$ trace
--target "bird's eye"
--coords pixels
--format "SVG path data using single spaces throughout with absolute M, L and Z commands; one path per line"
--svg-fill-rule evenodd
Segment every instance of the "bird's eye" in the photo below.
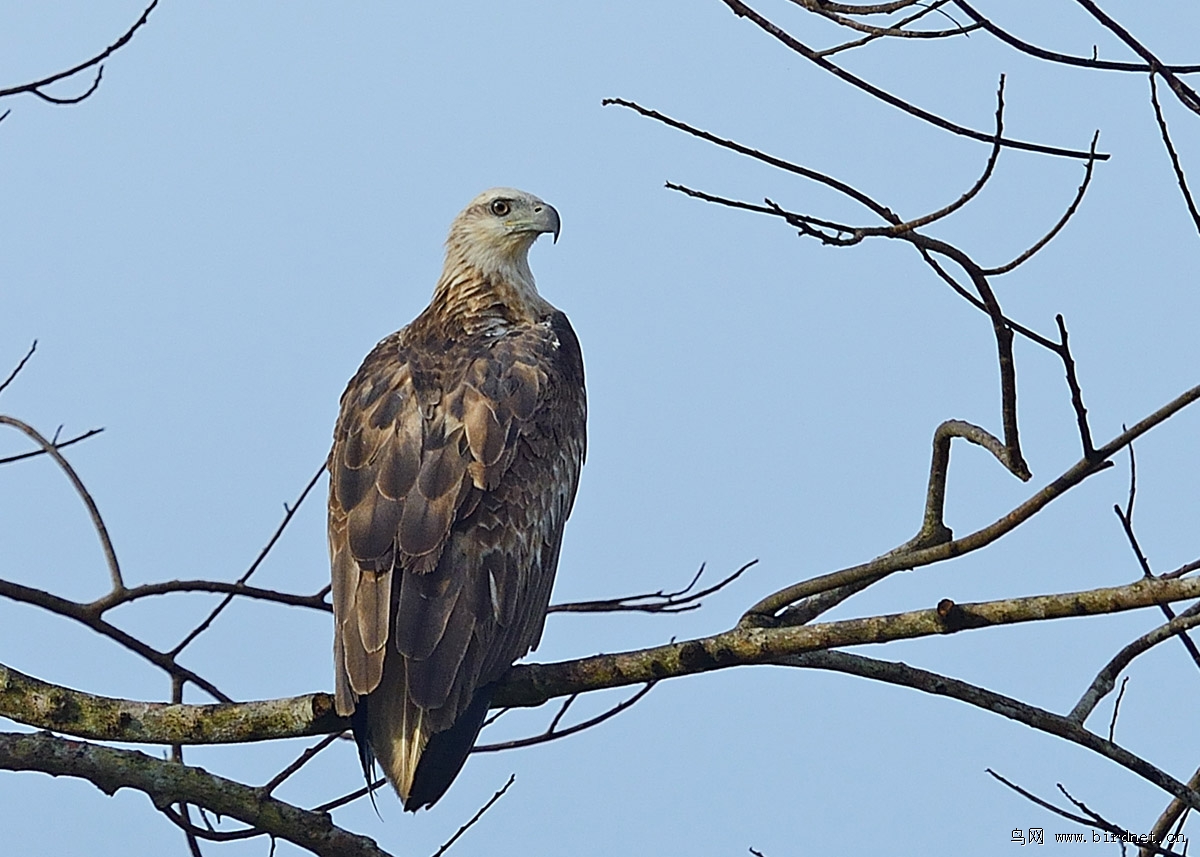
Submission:
M 509 201 L 502 199 L 497 199 L 491 203 L 490 210 L 494 215 L 502 217 L 507 215 L 511 212 L 511 207 Z

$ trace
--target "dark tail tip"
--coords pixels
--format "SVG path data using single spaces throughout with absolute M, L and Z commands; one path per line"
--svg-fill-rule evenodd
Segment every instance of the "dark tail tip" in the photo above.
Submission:
M 379 813 L 375 800 L 373 783 L 375 779 L 376 767 L 376 760 L 369 742 L 367 712 L 368 699 L 364 697 L 358 700 L 355 710 L 351 716 L 351 729 L 357 746 L 359 757 L 371 802 L 378 817 Z
M 441 798 L 461 770 L 483 725 L 495 687 L 495 682 L 477 690 L 470 704 L 449 729 L 432 735 L 419 760 L 408 797 L 404 803 L 404 809 L 411 812 L 430 807 Z

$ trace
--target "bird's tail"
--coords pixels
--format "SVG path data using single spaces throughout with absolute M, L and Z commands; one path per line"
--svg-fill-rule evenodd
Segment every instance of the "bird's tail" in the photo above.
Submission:
M 461 770 L 483 725 L 494 689 L 494 683 L 477 690 L 469 706 L 462 712 L 449 729 L 430 734 L 416 767 L 404 804 L 406 810 L 415 812 L 419 808 L 432 806 L 445 792 Z
M 409 699 L 403 657 L 388 658 L 381 682 L 366 699 L 366 735 L 368 747 L 365 753 L 360 741 L 360 753 L 366 766 L 371 755 L 377 762 L 407 808 L 418 764 L 429 740 L 425 711 Z
M 495 686 L 491 684 L 478 689 L 467 707 L 446 730 L 433 731 L 429 712 L 414 704 L 408 696 L 403 666 L 393 671 L 385 667 L 383 681 L 367 698 L 366 721 L 369 748 L 409 812 L 431 806 L 443 795 L 462 768 L 482 727 Z

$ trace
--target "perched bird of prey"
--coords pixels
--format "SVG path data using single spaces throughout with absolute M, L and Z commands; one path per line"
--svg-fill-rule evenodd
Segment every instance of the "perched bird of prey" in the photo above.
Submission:
M 572 508 L 585 451 L 586 406 L 582 358 L 578 341 L 566 316 L 538 294 L 526 255 L 540 233 L 559 234 L 560 216 L 550 204 L 519 190 L 496 188 L 479 195 L 453 221 L 446 244 L 445 266 L 428 307 L 410 324 L 380 342 L 367 357 L 343 394 L 329 461 L 330 487 L 328 521 L 335 631 L 336 712 L 351 719 L 367 773 L 377 759 L 408 811 L 430 806 L 441 797 L 460 770 L 480 730 L 497 681 L 540 640 L 559 555 L 564 523 Z

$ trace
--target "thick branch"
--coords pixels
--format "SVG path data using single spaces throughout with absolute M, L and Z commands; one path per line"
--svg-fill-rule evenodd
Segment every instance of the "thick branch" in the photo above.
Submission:
M 1069 617 L 1114 613 L 1200 597 L 1200 578 L 1142 580 L 1123 586 L 959 605 L 946 599 L 933 609 L 793 627 L 767 628 L 741 627 L 708 637 L 636 651 L 601 655 L 564 662 L 515 666 L 506 676 L 493 701 L 493 707 L 534 707 L 551 699 L 594 690 L 631 685 L 747 665 L 772 663 L 791 655 L 834 648 L 955 633 L 964 630 Z M 51 686 L 8 668 L 0 694 L 0 715 L 31 726 L 102 739 L 165 744 L 222 743 L 303 736 L 345 730 L 349 722 L 332 716 L 332 698 L 327 694 L 312 694 L 288 699 L 219 705 L 172 705 L 109 699 Z M 205 729 L 207 723 L 220 724 L 220 729 Z
M 202 769 L 155 758 L 142 753 L 100 746 L 64 739 L 46 733 L 28 734 L 0 733 L 0 769 L 43 772 L 55 776 L 70 776 L 88 780 L 110 796 L 123 787 L 145 792 L 158 808 L 181 802 L 202 806 L 219 815 L 234 818 L 275 837 L 282 838 L 323 857 L 388 857 L 372 839 L 335 827 L 328 814 L 307 811 L 275 799 L 254 788 L 212 774 Z
M 340 731 L 349 724 L 334 715 L 330 696 L 318 694 L 240 704 L 182 704 L 132 701 L 99 696 L 46 683 L 0 664 L 0 714 L 16 722 L 92 740 L 113 740 L 137 743 L 174 744 L 223 744 L 275 739 L 285 735 L 299 737 Z

